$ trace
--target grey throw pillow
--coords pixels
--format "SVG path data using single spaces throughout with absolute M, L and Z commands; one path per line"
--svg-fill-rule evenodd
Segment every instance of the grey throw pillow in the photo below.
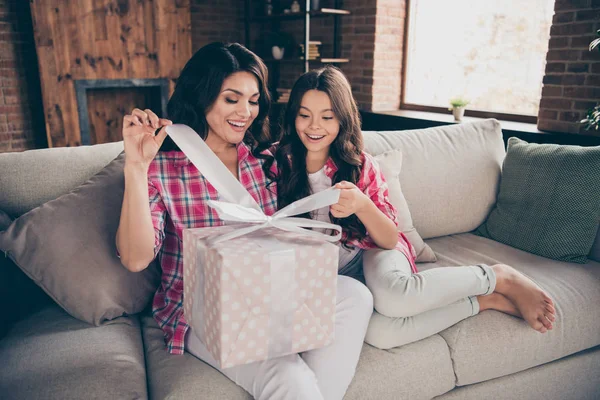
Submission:
M 73 191 L 32 210 L 15 220 L 6 231 L 0 233 L 0 249 L 7 251 L 9 257 L 34 281 L 63 308 L 75 318 L 97 325 L 102 324 L 121 316 L 138 313 L 148 304 L 158 284 L 159 271 L 152 266 L 139 273 L 130 272 L 122 266 L 116 254 L 115 237 L 119 221 L 124 188 L 124 154 L 121 154 L 96 175 Z
M 0 302 L 3 306 L 3 310 L 0 314 L 0 339 L 4 336 L 15 322 L 48 305 L 54 303 L 51 298 L 19 269 L 9 258 L 5 256 L 4 252 L 0 252 Z M 0 210 L 0 231 L 4 230 L 10 226 L 12 219 L 9 215 Z
M 547 144 L 531 144 L 516 138 L 509 138 L 506 157 L 504 161 L 498 199 L 486 222 L 477 229 L 479 234 L 531 253 L 558 260 L 577 263 L 585 263 L 592 247 L 600 222 L 600 147 L 587 147 Z
M 9 227 L 12 222 L 12 218 L 7 214 L 4 211 L 0 210 L 0 232 L 5 230 Z

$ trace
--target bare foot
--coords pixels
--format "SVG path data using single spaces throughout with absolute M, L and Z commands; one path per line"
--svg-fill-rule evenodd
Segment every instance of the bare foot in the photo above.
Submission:
M 502 264 L 496 264 L 491 267 L 495 271 L 497 279 L 496 291 L 505 296 L 514 304 L 522 316 L 529 324 L 534 329 L 542 333 L 552 329 L 555 318 L 555 310 L 553 302 L 547 294 L 537 285 L 531 280 L 510 266 Z
M 521 314 L 515 305 L 506 297 L 499 293 L 495 292 L 491 294 L 483 296 L 477 296 L 480 308 L 480 311 L 491 309 L 499 311 L 517 317 L 522 318 Z

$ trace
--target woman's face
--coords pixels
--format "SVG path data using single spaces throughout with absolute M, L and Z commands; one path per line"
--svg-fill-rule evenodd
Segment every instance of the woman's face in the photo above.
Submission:
M 253 74 L 244 71 L 237 72 L 227 77 L 224 81 L 220 92 L 215 101 L 206 114 L 206 118 L 209 128 L 207 140 L 209 140 L 213 143 L 236 144 L 242 142 L 246 131 L 249 129 L 252 123 L 259 113 L 259 90 L 257 78 Z
M 295 126 L 297 134 L 309 153 L 316 153 L 323 156 L 327 156 L 332 143 L 338 135 L 340 127 L 339 121 L 333 112 L 330 98 L 327 93 L 316 90 L 309 90 L 304 94 L 295 122 Z

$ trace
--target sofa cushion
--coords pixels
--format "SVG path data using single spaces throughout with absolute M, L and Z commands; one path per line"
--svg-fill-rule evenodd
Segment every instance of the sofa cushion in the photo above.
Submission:
M 458 385 L 466 385 L 487 380 L 517 372 L 555 360 L 600 344 L 600 318 L 596 318 L 600 301 L 600 263 L 591 261 L 585 264 L 571 264 L 545 258 L 472 234 L 462 234 L 429 240 L 428 243 L 436 253 L 439 262 L 432 264 L 421 264 L 422 271 L 437 266 L 505 263 L 511 265 L 531 278 L 550 295 L 556 306 L 556 319 L 553 330 L 543 334 L 534 330 L 523 320 L 492 310 L 483 312 L 476 316 L 464 320 L 440 333 L 449 346 Z
M 6 230 L 13 220 L 7 213 L 1 210 L 0 211 L 0 232 Z
M 597 367 L 600 366 L 600 347 L 580 352 L 580 353 L 518 373 L 475 384 L 457 388 L 444 395 L 435 398 L 435 400 L 479 400 L 483 399 L 506 400 L 524 399 L 531 400 L 565 400 L 569 399 L 584 400 L 599 400 L 600 374 Z
M 411 214 L 404 196 L 401 189 L 399 177 L 401 172 L 402 162 L 402 152 L 398 149 L 394 149 L 380 154 L 374 157 L 380 167 L 388 185 L 389 193 L 389 199 L 392 204 L 397 209 L 398 229 L 404 233 L 414 248 L 417 256 L 416 262 L 436 262 L 436 257 L 432 250 L 423 240 L 413 225 Z
M 126 314 L 134 314 L 141 311 L 150 300 L 158 284 L 158 269 L 148 268 L 140 273 L 129 272 L 121 264 L 116 255 L 115 238 L 119 220 L 124 187 L 124 154 L 122 154 L 91 179 L 70 193 L 48 202 L 16 219 L 5 232 L 0 232 L 0 249 L 7 251 L 13 261 L 60 305 L 73 316 L 84 321 L 98 325 Z
M 458 124 L 418 130 L 398 131 L 364 132 L 365 150 L 374 156 L 394 148 L 401 149 L 403 154 L 402 169 L 400 176 L 402 191 L 408 204 L 415 228 L 424 239 L 452 234 L 472 231 L 485 221 L 496 200 L 502 162 L 505 152 L 500 124 L 495 120 L 487 120 L 479 122 Z
M 444 340 L 438 334 L 419 342 L 387 351 L 379 350 L 368 345 L 364 345 L 355 376 L 344 398 L 346 400 L 377 399 L 428 399 L 446 392 L 454 387 L 454 376 L 447 346 Z M 150 398 L 160 399 L 173 398 L 179 399 L 196 398 L 219 399 L 251 399 L 248 393 L 213 368 L 188 353 L 181 355 L 170 355 L 166 350 L 162 332 L 151 316 L 143 316 L 142 321 L 143 337 L 146 355 Z
M 33 312 L 53 302 L 51 298 L 19 269 L 3 252 L 0 252 L 0 303 L 4 308 L 0 315 L 0 339 L 4 336 L 16 321 L 29 315 Z M 0 209 L 0 232 L 6 229 L 12 223 L 12 219 Z
M 0 208 L 13 217 L 17 217 L 26 212 L 75 188 L 97 173 L 123 150 L 123 142 L 118 142 L 91 146 L 86 146 L 33 150 L 22 152 L 0 154 L 0 185 L 2 192 L 0 199 Z
M 570 262 L 585 263 L 597 233 L 600 222 L 600 147 L 585 147 L 564 145 L 528 143 L 514 137 L 509 139 L 507 152 L 503 166 L 501 183 L 497 202 L 485 223 L 478 229 L 478 233 L 495 240 L 523 250 L 550 258 Z
M 71 317 L 56 305 L 52 305 L 18 322 L 4 339 L 0 340 L 0 393 L 3 400 L 21 399 L 148 399 L 147 393 L 144 354 L 138 318 L 134 317 L 128 324 L 113 324 L 100 327 L 94 327 Z

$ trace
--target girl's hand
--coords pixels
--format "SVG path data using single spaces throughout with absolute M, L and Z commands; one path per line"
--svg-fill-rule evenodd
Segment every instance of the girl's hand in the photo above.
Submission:
M 126 163 L 138 164 L 147 167 L 155 157 L 167 135 L 165 127 L 172 124 L 171 120 L 164 119 L 160 119 L 155 113 L 148 109 L 143 111 L 135 108 L 130 115 L 125 115 L 123 121 L 123 137 L 126 156 Z M 162 127 L 157 135 L 154 134 L 155 130 Z
M 353 214 L 359 213 L 366 208 L 371 200 L 357 187 L 353 184 L 347 181 L 343 181 L 336 184 L 334 187 L 341 190 L 339 202 L 329 207 L 331 214 L 336 218 L 345 218 Z

